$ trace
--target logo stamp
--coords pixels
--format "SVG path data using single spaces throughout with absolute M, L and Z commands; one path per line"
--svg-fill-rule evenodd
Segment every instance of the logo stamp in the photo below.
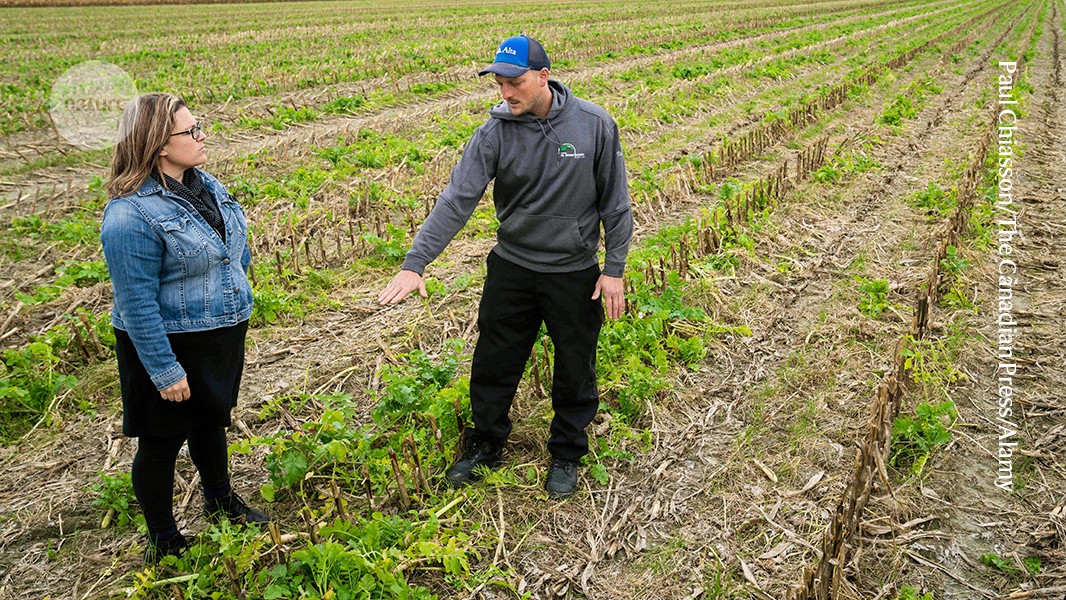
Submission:
M 116 141 L 116 135 L 121 114 L 127 103 L 139 94 L 131 77 L 119 67 L 106 61 L 93 60 L 80 63 L 65 71 L 54 83 L 46 106 L 58 134 L 73 146 L 88 150 L 97 150 L 111 147 Z

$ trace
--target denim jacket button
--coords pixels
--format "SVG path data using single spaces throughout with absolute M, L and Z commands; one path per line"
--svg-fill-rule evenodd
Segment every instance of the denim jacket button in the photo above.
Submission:
M 239 293 L 239 288 L 234 288 L 233 291 L 235 294 L 238 293 Z
M 228 258 L 224 258 L 222 261 L 223 264 L 228 265 L 231 263 L 230 259 Z

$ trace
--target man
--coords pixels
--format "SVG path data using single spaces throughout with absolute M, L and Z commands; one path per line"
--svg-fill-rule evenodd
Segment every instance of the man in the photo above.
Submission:
M 446 474 L 449 482 L 459 487 L 479 478 L 474 468 L 499 466 L 511 427 L 508 412 L 542 321 L 555 345 L 555 368 L 551 391 L 554 414 L 548 446 L 552 459 L 545 486 L 551 498 L 566 498 L 576 490 L 578 461 L 589 450 L 585 429 L 598 409 L 595 360 L 597 341 L 605 310 L 608 317 L 617 319 L 624 311 L 623 274 L 632 226 L 625 166 L 616 123 L 602 108 L 574 96 L 567 87 L 549 77 L 549 60 L 541 44 L 523 34 L 503 41 L 491 64 L 478 75 L 494 74 L 503 100 L 490 109 L 490 119 L 475 131 L 442 194 L 415 238 L 400 271 L 379 295 L 379 304 L 394 304 L 415 290 L 427 297 L 422 273 L 468 221 L 490 181 L 494 179 L 494 201 L 498 220 L 497 243 L 487 258 L 487 273 L 478 319 L 480 336 L 473 355 L 470 389 L 474 427 L 468 431 L 462 455 Z M 601 223 L 604 228 L 606 255 L 601 275 L 597 255 Z

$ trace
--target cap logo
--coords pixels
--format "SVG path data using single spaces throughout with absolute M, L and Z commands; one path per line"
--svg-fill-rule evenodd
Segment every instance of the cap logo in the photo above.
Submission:
M 507 77 L 518 77 L 528 70 L 533 69 L 537 70 L 550 68 L 550 64 L 545 52 L 539 42 L 524 35 L 519 35 L 504 40 L 498 45 L 493 64 L 480 71 L 479 76 L 491 73 Z

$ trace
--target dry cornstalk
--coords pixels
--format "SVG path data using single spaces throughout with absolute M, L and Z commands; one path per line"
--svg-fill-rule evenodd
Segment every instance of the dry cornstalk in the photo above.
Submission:
M 102 529 L 106 529 L 110 524 L 116 512 L 114 508 L 109 508 L 107 512 L 101 522 L 100 527 Z
M 234 558 L 231 556 L 227 556 L 225 562 L 226 567 L 230 580 L 230 584 L 234 594 L 241 600 L 247 600 L 247 597 L 240 583 L 240 578 L 236 566 Z
M 401 504 L 404 510 L 408 510 L 410 507 L 410 501 L 406 486 L 403 478 L 395 451 L 391 447 L 388 450 L 389 457 L 393 468 L 396 484 L 397 483 Z
M 417 480 L 420 487 L 429 493 L 430 487 L 428 481 L 424 474 L 421 461 L 413 435 L 409 435 L 403 442 L 411 454 Z
M 427 416 L 436 445 L 442 457 L 447 455 L 442 439 L 442 435 L 435 418 L 432 414 Z
M 538 354 L 535 348 L 531 352 L 531 356 L 530 358 L 532 362 L 531 369 L 534 380 L 534 389 L 537 396 L 542 398 L 544 395 L 544 389 L 542 385 L 541 380 L 538 357 Z
M 277 560 L 279 564 L 286 564 L 287 562 L 283 546 L 284 541 L 280 533 L 280 527 L 276 521 L 271 521 L 267 526 L 269 534 L 274 544 Z
M 349 520 L 344 507 L 344 502 L 335 480 L 330 481 L 332 495 L 334 500 L 337 512 L 341 519 L 345 521 Z

